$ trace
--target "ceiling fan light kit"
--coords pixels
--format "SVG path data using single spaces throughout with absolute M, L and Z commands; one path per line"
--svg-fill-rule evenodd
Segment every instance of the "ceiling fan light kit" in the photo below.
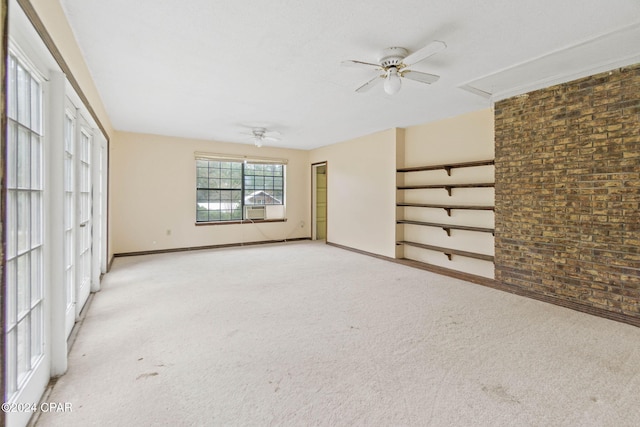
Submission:
M 401 88 L 402 81 L 395 67 L 390 68 L 384 83 L 384 89 L 387 94 L 392 95 L 398 92 Z
M 439 78 L 439 76 L 409 69 L 413 65 L 441 51 L 446 48 L 446 44 L 441 41 L 433 41 L 422 48 L 410 54 L 407 49 L 400 47 L 391 47 L 384 50 L 378 65 L 377 64 L 353 60 L 343 61 L 341 65 L 352 67 L 374 70 L 379 74 L 355 90 L 359 93 L 364 93 L 380 82 L 380 79 L 384 79 L 384 89 L 387 94 L 392 95 L 396 93 L 402 88 L 402 77 L 422 83 L 429 84 L 436 82 Z

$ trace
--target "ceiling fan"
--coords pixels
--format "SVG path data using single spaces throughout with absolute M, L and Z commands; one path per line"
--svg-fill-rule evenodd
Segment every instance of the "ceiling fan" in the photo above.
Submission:
M 253 141 L 256 147 L 262 147 L 264 142 L 276 142 L 281 139 L 277 137 L 281 134 L 277 131 L 270 131 L 263 127 L 253 127 L 251 133 L 242 133 L 245 135 L 249 135 Z
M 405 78 L 427 84 L 435 83 L 441 76 L 412 70 L 409 67 L 441 51 L 446 48 L 446 44 L 441 41 L 433 41 L 422 48 L 410 54 L 407 49 L 400 47 L 390 47 L 384 50 L 378 64 L 371 63 L 354 60 L 343 61 L 341 65 L 379 71 L 379 74 L 355 90 L 359 93 L 366 92 L 382 80 L 384 80 L 384 89 L 386 93 L 392 95 L 396 93 L 400 90 L 402 83 L 402 78 Z

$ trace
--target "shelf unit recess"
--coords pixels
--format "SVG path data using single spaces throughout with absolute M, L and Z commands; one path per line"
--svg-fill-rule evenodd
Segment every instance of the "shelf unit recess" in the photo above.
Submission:
M 482 232 L 494 234 L 494 229 L 492 228 L 470 226 L 450 224 L 447 224 L 428 222 L 409 220 L 398 220 L 396 224 L 405 224 L 434 227 L 441 228 L 450 236 L 450 231 L 453 229 L 469 231 Z
M 448 193 L 449 196 L 451 196 L 451 190 L 455 188 L 487 188 L 494 187 L 494 183 L 465 183 L 463 184 L 437 184 L 415 185 L 409 185 L 397 186 L 397 190 L 404 190 L 427 189 L 445 189 Z
M 406 245 L 443 253 L 451 260 L 453 255 L 456 255 L 488 261 L 494 262 L 494 257 L 491 255 L 483 254 L 472 252 L 449 248 L 432 245 L 425 244 L 409 241 L 400 241 L 396 244 L 402 244 Z
M 395 243 L 399 245 L 406 245 L 444 253 L 450 261 L 454 255 L 494 262 L 494 257 L 490 255 L 468 251 L 420 243 L 407 240 L 402 240 Z M 494 160 L 475 161 L 402 168 L 397 169 L 397 173 L 406 173 L 439 170 L 445 170 L 450 177 L 452 169 L 494 165 Z M 450 197 L 453 188 L 489 188 L 494 187 L 494 183 L 483 182 L 482 183 L 438 184 L 399 185 L 396 190 L 439 189 L 445 189 Z M 447 236 L 451 236 L 451 230 L 455 229 L 495 234 L 494 228 L 447 224 L 400 219 L 396 224 L 404 224 L 442 228 L 446 232 Z M 474 210 L 494 210 L 493 206 L 438 204 L 397 202 L 396 207 L 440 208 L 445 209 L 447 215 L 451 217 L 451 210 L 457 209 Z
M 494 164 L 494 160 L 484 160 L 480 161 L 475 161 L 454 163 L 435 165 L 413 167 L 403 168 L 398 168 L 397 171 L 401 173 L 408 172 L 433 171 L 431 170 L 445 170 L 450 177 L 451 173 L 451 169 L 460 168 L 495 165 Z
M 398 207 L 404 207 L 427 208 L 439 208 L 443 209 L 447 212 L 448 216 L 451 216 L 451 211 L 456 209 L 465 210 L 487 210 L 494 211 L 494 206 L 467 205 L 452 205 L 436 204 L 414 203 L 410 203 L 400 202 L 395 205 Z

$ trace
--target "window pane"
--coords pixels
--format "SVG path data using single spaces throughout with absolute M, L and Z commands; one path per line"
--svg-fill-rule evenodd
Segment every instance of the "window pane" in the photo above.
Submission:
M 17 294 L 17 310 L 18 316 L 21 316 L 30 309 L 30 282 L 29 284 L 30 273 L 29 258 L 30 254 L 28 253 L 22 255 L 17 258 L 17 278 L 16 282 Z
M 31 219 L 30 210 L 30 193 L 27 191 L 17 191 L 17 242 L 18 244 L 17 249 L 19 254 L 29 249 L 30 235 L 29 235 Z
M 73 157 L 69 154 L 65 155 L 64 168 L 64 187 L 65 191 L 70 192 L 74 191 L 73 184 Z
M 90 217 L 91 202 L 90 197 L 90 193 L 84 192 L 80 194 L 81 202 L 80 217 L 80 221 L 84 223 L 85 222 L 89 221 Z
M 73 193 L 67 192 L 65 195 L 65 206 L 64 221 L 64 225 L 65 229 L 69 229 L 73 227 Z
M 31 179 L 30 188 L 35 189 L 42 189 L 42 176 L 41 147 L 41 138 L 35 135 L 32 135 L 31 140 L 31 160 L 30 164 L 31 174 Z
M 273 190 L 274 188 L 274 179 L 271 177 L 266 177 L 264 178 L 265 184 L 265 190 Z
M 7 291 L 7 320 L 8 326 L 13 325 L 17 320 L 17 297 L 16 293 L 17 287 L 17 279 L 16 266 L 17 260 L 13 259 L 14 260 L 7 261 L 6 265 L 7 271 L 6 283 Z
M 65 141 L 65 151 L 70 154 L 73 154 L 74 150 L 73 144 L 74 136 L 74 119 L 67 114 L 65 117 L 65 133 L 64 137 Z
M 39 134 L 42 134 L 41 123 L 41 105 L 40 107 L 41 98 L 40 84 L 32 78 L 30 80 L 30 90 L 31 100 L 30 105 L 31 109 L 30 113 L 31 121 L 30 128 Z
M 42 210 L 42 193 L 38 191 L 34 192 L 31 192 L 31 204 L 30 208 L 31 212 L 31 225 L 30 229 L 31 239 L 31 247 L 35 247 L 42 244 L 42 233 L 43 227 L 41 215 Z
M 30 126 L 30 114 L 31 110 L 30 105 L 30 77 L 25 69 L 18 64 L 17 69 L 17 116 L 18 122 L 28 127 Z
M 31 159 L 30 157 L 31 145 L 29 131 L 19 126 L 18 130 L 17 151 L 17 184 L 18 188 L 29 188 L 30 184 L 30 177 L 31 173 L 30 166 Z
M 15 188 L 17 184 L 16 185 L 17 157 L 17 147 L 16 140 L 17 136 L 16 125 L 13 121 L 7 124 L 7 184 L 8 188 Z
M 42 332 L 43 328 L 42 319 L 42 305 L 38 303 L 33 309 L 31 313 L 31 317 L 30 321 L 31 325 L 31 355 L 30 366 L 33 367 L 37 359 L 42 355 L 43 351 L 43 342 L 42 338 L 43 334 Z
M 31 288 L 31 300 L 30 302 L 32 306 L 42 299 L 43 293 L 43 283 L 42 260 L 42 249 L 38 248 L 31 251 L 30 256 L 31 276 L 30 274 Z
M 10 55 L 8 62 L 8 71 L 7 104 L 8 109 L 7 113 L 8 117 L 16 121 L 17 119 L 17 63 L 14 57 Z
M 197 212 L 197 221 L 208 221 L 209 219 L 209 211 L 206 209 L 199 206 L 198 205 Z
M 70 268 L 73 264 L 73 249 L 74 245 L 73 242 L 73 231 L 70 229 L 65 232 L 65 244 L 64 263 L 66 269 Z
M 30 335 L 29 316 L 28 316 L 18 323 L 17 330 L 17 381 L 19 385 L 23 382 L 30 368 L 30 350 L 29 352 Z
M 208 191 L 206 190 L 197 190 L 197 201 L 198 203 L 203 202 L 207 202 L 208 200 Z
M 6 227 L 7 233 L 7 257 L 11 258 L 16 256 L 17 248 L 18 231 L 17 208 L 17 191 L 13 190 L 7 190 L 7 212 L 6 210 L 7 223 Z
M 6 353 L 7 357 L 7 367 L 8 365 L 7 374 L 8 375 L 7 382 L 7 394 L 13 394 L 17 389 L 17 371 L 16 367 L 17 363 L 17 331 L 15 328 L 7 333 L 7 349 Z
M 65 282 L 66 304 L 67 308 L 72 304 L 74 299 L 73 297 L 74 275 L 73 263 L 74 261 L 73 250 L 74 246 L 73 241 L 73 233 L 70 229 L 69 231 L 65 232 L 65 269 L 64 278 Z

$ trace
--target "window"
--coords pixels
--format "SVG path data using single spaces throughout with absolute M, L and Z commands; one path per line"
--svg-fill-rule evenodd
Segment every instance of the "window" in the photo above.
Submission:
M 283 165 L 279 164 L 263 164 L 247 163 L 244 168 L 244 181 L 245 193 L 244 200 L 246 205 L 281 205 L 284 196 Z
M 274 163 L 219 159 L 207 159 L 197 158 L 196 163 L 197 174 L 196 221 L 201 222 L 238 221 L 245 219 L 245 205 L 284 205 L 284 179 L 285 167 L 284 163 Z
M 44 222 L 42 164 L 43 153 L 42 140 L 42 90 L 40 82 L 15 56 L 10 55 L 8 61 L 8 75 L 7 102 L 8 113 L 7 130 L 7 189 L 6 212 L 7 223 L 6 262 L 6 296 L 7 306 L 6 319 L 7 395 L 10 396 L 20 390 L 31 372 L 43 356 L 44 333 L 43 320 L 43 226 Z

